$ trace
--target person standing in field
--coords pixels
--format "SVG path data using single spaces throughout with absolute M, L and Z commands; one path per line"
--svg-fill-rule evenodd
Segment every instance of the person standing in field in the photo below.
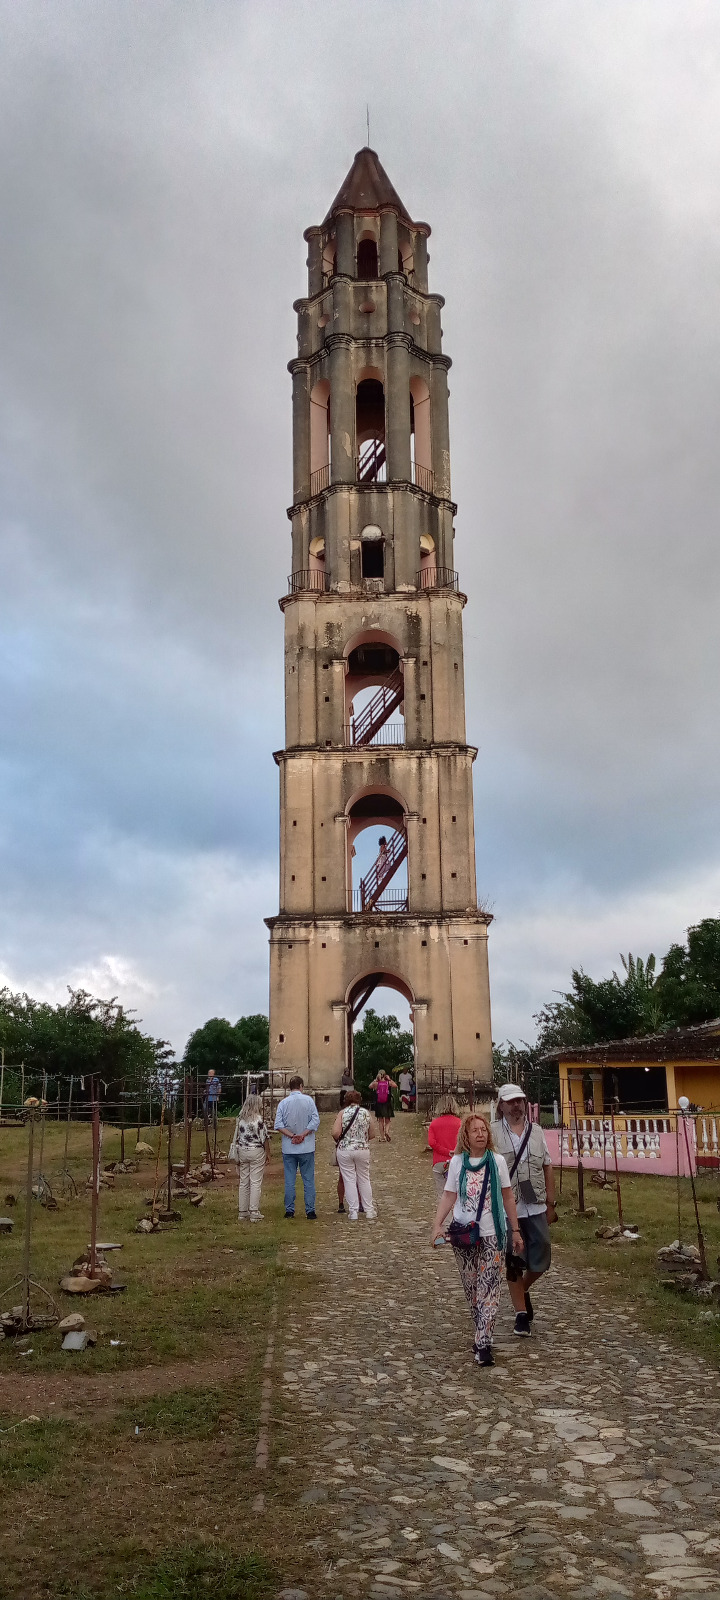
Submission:
M 259 1095 L 252 1094 L 247 1096 L 238 1115 L 228 1157 L 236 1163 L 239 1183 L 238 1200 L 238 1220 L 255 1222 L 262 1220 L 260 1209 L 260 1198 L 269 1142 L 269 1133 L 264 1121 L 262 1100 Z
M 347 1200 L 350 1221 L 357 1221 L 360 1204 L 369 1222 L 375 1220 L 376 1214 L 370 1180 L 370 1156 L 369 1141 L 375 1138 L 376 1130 L 369 1111 L 362 1106 L 362 1097 L 356 1089 L 348 1090 L 345 1106 L 339 1111 L 332 1128 L 332 1135 L 336 1142 L 337 1161 L 344 1186 L 344 1192 Z
M 312 1098 L 304 1093 L 304 1080 L 298 1075 L 289 1079 L 289 1093 L 279 1104 L 275 1120 L 275 1130 L 282 1132 L 282 1150 L 285 1179 L 285 1218 L 292 1219 L 295 1213 L 295 1194 L 298 1170 L 302 1179 L 307 1220 L 316 1220 L 315 1199 L 315 1133 L 320 1120 L 316 1105 Z
M 512 1230 L 512 1250 L 520 1250 L 522 1242 L 507 1165 L 502 1155 L 493 1153 L 490 1124 L 482 1114 L 469 1113 L 462 1120 L 455 1153 L 450 1161 L 444 1190 L 438 1204 L 431 1232 L 433 1246 L 452 1211 L 452 1220 L 448 1232 L 475 1326 L 474 1357 L 477 1364 L 486 1368 L 494 1365 L 492 1341 L 499 1300 L 508 1221 Z
M 380 1132 L 381 1141 L 390 1142 L 389 1120 L 394 1116 L 394 1110 L 392 1097 L 393 1085 L 386 1071 L 382 1068 L 369 1086 L 375 1097 L 374 1109 Z
M 507 1082 L 498 1092 L 495 1122 L 491 1125 L 495 1147 L 507 1160 L 523 1243 L 522 1255 L 527 1268 L 522 1278 L 508 1280 L 508 1289 L 516 1313 L 514 1331 L 517 1337 L 530 1337 L 534 1312 L 528 1289 L 549 1269 L 551 1262 L 550 1224 L 556 1222 L 554 1169 L 544 1133 L 539 1123 L 528 1121 L 526 1096 L 519 1085 Z
M 217 1126 L 218 1109 L 222 1088 L 221 1082 L 217 1076 L 214 1069 L 209 1069 L 205 1085 L 204 1095 L 208 1117 L 213 1126 Z

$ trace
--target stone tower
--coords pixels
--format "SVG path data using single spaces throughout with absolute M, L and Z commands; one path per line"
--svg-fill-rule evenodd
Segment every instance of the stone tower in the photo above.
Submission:
M 462 595 L 455 569 L 448 419 L 448 357 L 442 353 L 441 296 L 428 292 L 427 224 L 413 222 L 372 149 L 360 150 L 322 225 L 308 228 L 308 295 L 296 303 L 299 353 L 289 366 L 293 381 L 292 570 L 284 600 L 286 747 L 274 756 L 280 769 L 280 913 L 266 922 L 270 930 L 270 1066 L 300 1072 L 313 1089 L 333 1090 L 352 1055 L 353 1023 L 378 984 L 393 986 L 410 1001 L 418 1078 L 442 1068 L 491 1081 L 491 1035 L 487 951 L 488 914 L 477 908 L 471 768 L 477 752 L 465 740 Z M 363 875 L 356 866 L 362 833 L 384 830 Z

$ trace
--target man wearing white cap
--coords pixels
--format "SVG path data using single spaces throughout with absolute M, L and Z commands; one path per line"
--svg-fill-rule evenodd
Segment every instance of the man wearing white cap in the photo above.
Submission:
M 516 1204 L 519 1225 L 525 1244 L 526 1271 L 522 1277 L 514 1281 L 508 1278 L 508 1288 L 516 1313 L 514 1334 L 523 1337 L 529 1337 L 534 1314 L 529 1292 L 530 1286 L 549 1269 L 551 1261 L 551 1245 L 549 1225 L 557 1220 L 553 1166 L 544 1133 L 539 1123 L 528 1121 L 526 1096 L 519 1084 L 507 1083 L 499 1089 L 492 1134 L 496 1150 L 506 1158 Z

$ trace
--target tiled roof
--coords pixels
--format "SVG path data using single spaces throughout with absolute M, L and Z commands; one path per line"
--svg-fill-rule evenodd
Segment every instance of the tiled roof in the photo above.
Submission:
M 688 1059 L 697 1060 L 720 1061 L 720 1018 L 696 1026 L 584 1046 L 558 1046 L 545 1053 L 541 1060 L 548 1062 L 561 1061 L 600 1064 L 614 1062 L 663 1062 Z
M 382 166 L 375 151 L 365 147 L 356 153 L 352 166 L 332 204 L 322 226 L 327 226 L 338 210 L 373 211 L 385 206 L 391 206 L 411 226 L 412 220 Z

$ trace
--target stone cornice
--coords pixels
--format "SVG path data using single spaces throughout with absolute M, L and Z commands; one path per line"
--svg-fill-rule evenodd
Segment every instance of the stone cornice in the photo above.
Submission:
M 302 929 L 319 932 L 350 925 L 359 925 L 365 928 L 421 928 L 478 924 L 487 927 L 494 920 L 492 914 L 475 907 L 469 907 L 459 911 L 418 911 L 401 913 L 353 912 L 342 913 L 282 912 L 263 920 L 271 932 L 293 929 Z
M 329 748 L 324 744 L 291 747 L 273 752 L 273 759 L 279 768 L 284 761 L 295 758 L 312 758 L 349 761 L 352 765 L 367 760 L 369 752 L 377 759 L 395 759 L 402 756 L 420 760 L 466 756 L 474 764 L 479 748 L 453 741 L 444 742 L 438 741 L 432 744 L 413 746 L 407 744 L 395 746 L 336 746 Z
M 433 495 L 407 480 L 397 480 L 383 483 L 371 482 L 367 483 L 347 482 L 330 483 L 326 489 L 304 500 L 293 503 L 286 511 L 288 519 L 292 521 L 293 517 L 305 509 L 319 503 L 333 493 L 350 490 L 364 494 L 400 490 L 411 493 L 426 503 L 440 509 L 444 507 L 449 509 L 453 517 L 457 515 L 457 504 L 448 497 Z
M 399 332 L 361 338 L 348 334 L 337 333 L 330 335 L 319 349 L 306 357 L 294 357 L 287 364 L 287 370 L 292 375 L 299 371 L 305 370 L 309 371 L 315 366 L 321 364 L 326 355 L 336 347 L 354 348 L 359 347 L 366 349 L 373 346 L 388 348 L 391 344 L 401 342 L 406 344 L 409 355 L 424 363 L 444 368 L 448 372 L 452 365 L 452 358 L 441 352 L 430 352 L 417 345 L 410 334 Z

